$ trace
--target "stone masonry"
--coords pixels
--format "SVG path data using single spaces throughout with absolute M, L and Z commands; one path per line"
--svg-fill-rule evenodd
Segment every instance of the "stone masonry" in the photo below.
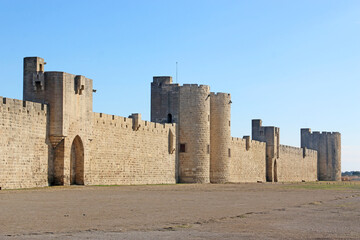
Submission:
M 23 101 L 0 97 L 0 188 L 23 188 L 60 185 L 166 184 L 179 182 L 190 183 L 198 183 L 311 181 L 322 180 L 339 181 L 341 172 L 341 133 L 325 133 L 313 132 L 309 129 L 301 129 L 301 148 L 280 145 L 280 130 L 276 127 L 263 127 L 261 120 L 253 120 L 252 137 L 236 138 L 231 137 L 231 94 L 210 92 L 210 86 L 193 84 L 173 84 L 171 76 L 154 77 L 151 86 L 151 122 L 141 120 L 141 114 L 134 113 L 129 118 L 92 112 L 92 80 L 83 76 L 60 72 L 46 72 L 44 59 L 37 57 L 24 57 Z

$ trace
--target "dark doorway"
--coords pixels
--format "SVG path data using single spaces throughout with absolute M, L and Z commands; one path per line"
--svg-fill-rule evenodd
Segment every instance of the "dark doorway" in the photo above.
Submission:
M 80 137 L 78 136 L 77 135 L 73 141 L 71 149 L 70 168 L 70 184 L 84 185 L 84 149 L 82 141 Z
M 274 166 L 274 182 L 278 182 L 277 169 L 277 163 L 275 159 Z
M 167 123 L 172 123 L 173 122 L 172 118 L 172 114 L 169 113 L 167 116 Z

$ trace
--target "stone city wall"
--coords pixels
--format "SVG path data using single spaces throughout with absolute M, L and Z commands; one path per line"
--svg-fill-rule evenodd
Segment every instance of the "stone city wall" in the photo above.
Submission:
M 230 168 L 230 182 L 255 182 L 259 181 L 264 182 L 266 181 L 266 143 L 248 139 L 232 138 L 230 154 L 229 160 Z
M 310 181 L 317 181 L 317 152 L 313 150 L 288 146 L 284 145 L 280 145 L 279 150 L 279 157 L 274 164 L 274 176 L 277 170 L 277 178 L 278 182 L 287 182 Z
M 86 184 L 99 185 L 130 184 L 172 184 L 176 183 L 175 174 L 175 162 L 177 153 L 175 148 L 176 128 L 176 124 L 162 124 L 138 120 L 134 123 L 134 119 L 99 113 L 93 113 L 93 133 L 91 139 L 90 160 L 90 164 L 87 175 L 88 180 Z
M 48 121 L 47 106 L 43 104 L 36 103 L 0 97 L 0 186 L 2 189 L 27 188 L 48 186 L 48 167 L 52 166 L 48 164 L 51 160 L 51 145 L 47 140 Z

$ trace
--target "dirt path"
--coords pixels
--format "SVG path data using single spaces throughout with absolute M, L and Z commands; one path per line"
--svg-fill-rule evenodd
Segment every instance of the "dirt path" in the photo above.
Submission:
M 0 239 L 150 239 L 237 239 L 241 238 L 252 239 L 306 238 L 351 239 L 360 239 L 360 185 L 301 183 L 303 184 L 268 184 L 182 185 L 128 186 L 106 187 L 54 187 L 45 189 L 0 191 Z

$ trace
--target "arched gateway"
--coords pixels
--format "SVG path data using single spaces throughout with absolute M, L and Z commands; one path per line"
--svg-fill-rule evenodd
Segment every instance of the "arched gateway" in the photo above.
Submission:
M 70 165 L 70 184 L 84 185 L 84 149 L 82 141 L 80 137 L 76 136 L 73 141 L 71 148 Z

